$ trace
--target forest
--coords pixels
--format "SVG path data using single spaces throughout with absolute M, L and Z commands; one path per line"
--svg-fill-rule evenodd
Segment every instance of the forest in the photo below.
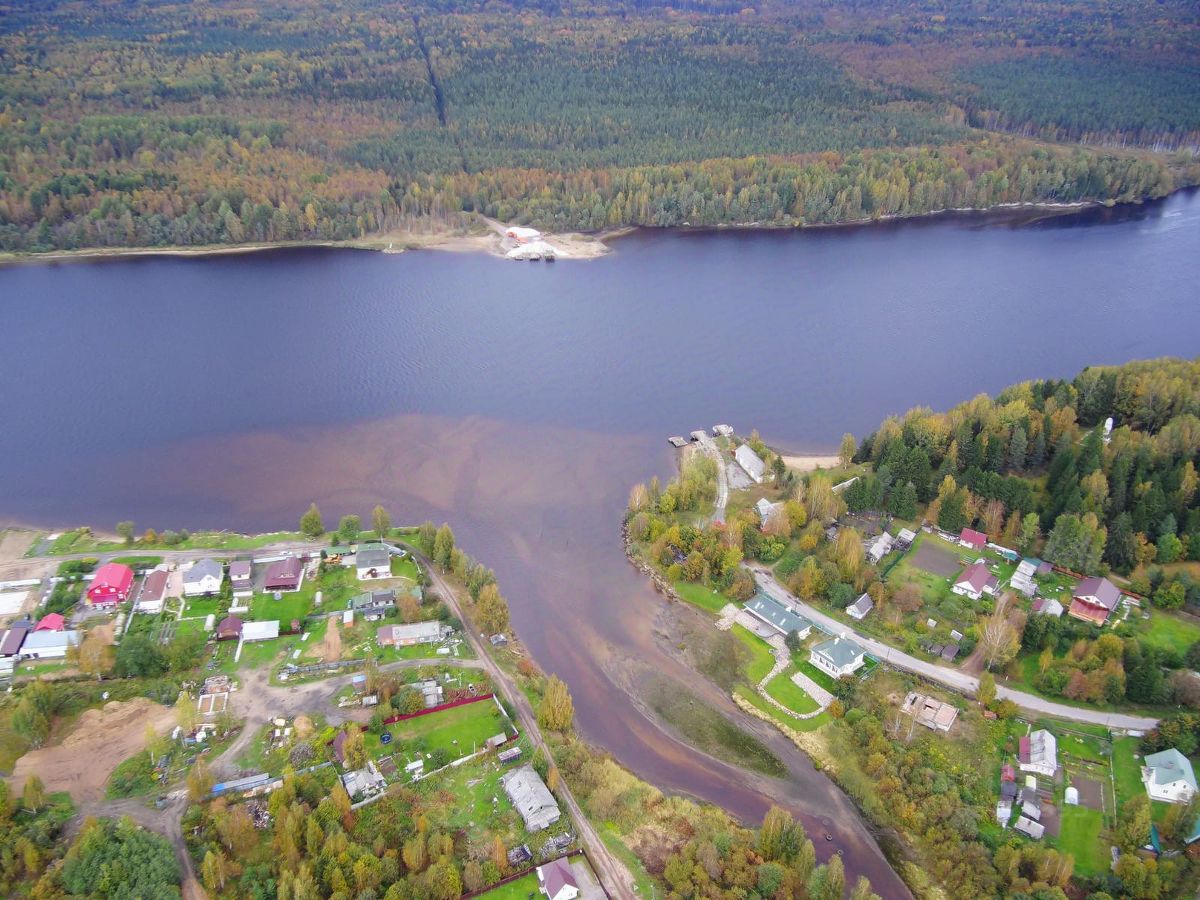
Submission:
M 1193 4 L 1170 0 L 1149 7 L 1126 0 L 1098 0 L 1066 9 L 1048 0 L 1004 0 L 981 11 L 960 4 L 929 2 L 605 2 L 510 4 L 427 0 L 396 7 L 375 0 L 182 6 L 152 0 L 114 6 L 61 2 L 11 7 L 0 22 L 0 252 L 38 252 L 98 247 L 149 247 L 323 240 L 350 241 L 392 233 L 465 228 L 476 213 L 557 230 L 750 223 L 791 227 L 1020 202 L 1137 201 L 1199 181 L 1200 26 Z

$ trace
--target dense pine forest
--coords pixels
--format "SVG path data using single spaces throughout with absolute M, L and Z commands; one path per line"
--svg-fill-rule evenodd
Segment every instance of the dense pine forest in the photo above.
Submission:
M 183 4 L 134 0 L 112 5 L 11 2 L 0 6 L 0 250 L 28 252 L 81 248 L 353 239 L 410 229 L 460 227 L 475 213 L 557 229 L 757 223 L 790 227 L 1019 202 L 1132 201 L 1200 181 L 1200 14 L 1187 0 L 1091 0 L 1066 6 L 1046 0 L 1003 0 L 983 5 L 917 0 L 809 0 L 749 3 L 701 2 L 382 3 L 377 0 Z

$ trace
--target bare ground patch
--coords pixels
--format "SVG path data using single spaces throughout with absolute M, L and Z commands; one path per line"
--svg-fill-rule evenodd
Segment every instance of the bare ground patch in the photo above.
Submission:
M 912 555 L 908 557 L 907 562 L 911 565 L 933 574 L 945 577 L 956 575 L 962 567 L 958 555 L 954 553 L 928 541 L 923 541 Z
M 324 662 L 333 662 L 341 659 L 342 647 L 341 633 L 338 619 L 332 617 L 328 624 L 325 635 L 319 649 L 319 654 Z
M 85 711 L 71 732 L 58 745 L 29 752 L 17 760 L 13 773 L 7 780 L 18 792 L 30 774 L 38 774 L 49 792 L 68 791 L 77 804 L 96 801 L 102 799 L 109 776 L 119 763 L 144 748 L 147 724 L 160 734 L 168 731 L 175 723 L 173 710 L 143 697 L 125 702 L 110 702 L 103 707 Z

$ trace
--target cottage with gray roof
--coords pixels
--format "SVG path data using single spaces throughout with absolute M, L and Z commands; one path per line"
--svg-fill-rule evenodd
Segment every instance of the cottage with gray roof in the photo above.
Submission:
M 501 783 L 506 793 L 523 820 L 528 831 L 533 832 L 543 830 L 557 821 L 562 816 L 556 800 L 541 778 L 531 765 L 526 765 L 508 772 L 500 778 Z
M 860 621 L 866 617 L 874 609 L 874 603 L 870 596 L 864 592 L 855 602 L 846 608 L 847 614 L 853 618 Z
M 861 646 L 845 637 L 838 636 L 814 646 L 810 652 L 810 663 L 834 678 L 839 678 L 852 674 L 865 664 L 865 652 Z
M 797 632 L 801 638 L 807 637 L 812 627 L 810 622 L 770 596 L 760 592 L 745 605 L 746 611 L 785 636 L 793 631 Z
M 1197 783 L 1192 764 L 1188 758 L 1175 748 L 1144 756 L 1142 770 L 1142 779 L 1151 800 L 1158 800 L 1170 803 L 1188 803 L 1197 792 Z
M 222 563 L 210 558 L 205 558 L 197 561 L 183 573 L 183 586 L 184 594 L 190 597 L 207 595 L 217 593 L 220 589 L 224 577 Z
M 395 592 L 387 590 L 380 590 L 361 593 L 351 598 L 348 604 L 348 608 L 368 621 L 377 621 L 396 611 Z

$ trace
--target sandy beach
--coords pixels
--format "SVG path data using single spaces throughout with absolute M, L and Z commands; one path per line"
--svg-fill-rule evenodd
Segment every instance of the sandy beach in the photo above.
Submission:
M 839 457 L 835 455 L 783 455 L 783 461 L 787 467 L 799 472 L 808 472 L 820 469 L 827 469 L 834 468 L 840 465 Z

